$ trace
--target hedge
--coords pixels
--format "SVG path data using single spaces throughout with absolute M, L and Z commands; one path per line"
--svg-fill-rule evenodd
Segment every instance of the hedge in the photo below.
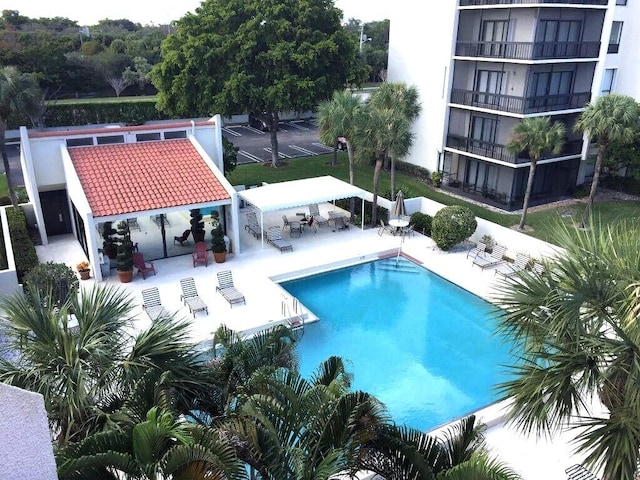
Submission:
M 17 210 L 8 207 L 6 210 L 10 236 L 16 265 L 16 269 L 19 283 L 23 283 L 23 277 L 33 268 L 39 264 L 35 248 L 28 232 L 25 214 L 21 208 Z
M 110 123 L 123 123 L 133 125 L 141 124 L 148 121 L 169 119 L 157 110 L 155 100 L 143 99 L 136 102 L 112 102 L 106 103 L 92 102 L 79 102 L 71 104 L 55 104 L 46 107 L 44 118 L 44 127 L 75 126 Z

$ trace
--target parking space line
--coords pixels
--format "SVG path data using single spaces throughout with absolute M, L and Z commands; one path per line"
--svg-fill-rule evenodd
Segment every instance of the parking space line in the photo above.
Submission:
M 285 158 L 289 159 L 293 157 L 290 155 L 285 154 L 279 151 L 278 154 L 280 159 L 281 158 Z M 272 149 L 268 147 L 265 147 L 264 150 L 271 154 L 272 154 Z
M 259 135 L 263 135 L 266 133 L 260 130 L 252 127 L 243 125 L 239 125 L 238 128 L 243 128 L 248 130 L 254 133 L 261 134 Z
M 296 124 L 296 121 L 292 121 L 288 124 L 295 128 L 301 130 L 309 130 L 309 128 L 301 126 Z M 298 122 L 302 122 L 304 121 L 300 121 Z
M 262 159 L 244 150 L 239 150 L 238 153 L 251 160 L 257 163 L 262 163 L 263 161 Z
M 317 147 L 321 148 L 327 151 L 333 151 L 333 148 L 327 146 L 321 143 L 315 142 L 311 144 Z
M 309 155 L 315 156 L 319 154 L 317 153 L 312 151 L 298 146 L 296 145 L 288 145 L 288 147 L 292 149 L 300 152 L 304 154 Z
M 223 127 L 222 126 L 221 130 L 233 136 L 239 137 L 237 136 L 242 136 L 242 134 L 230 129 L 231 128 Z

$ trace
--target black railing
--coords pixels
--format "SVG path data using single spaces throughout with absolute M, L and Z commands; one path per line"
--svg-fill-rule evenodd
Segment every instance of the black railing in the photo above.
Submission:
M 608 4 L 608 0 L 460 0 L 460 6 L 475 6 L 492 5 L 515 4 L 567 4 L 602 5 L 604 6 Z
M 514 42 L 458 41 L 456 45 L 455 56 L 472 57 L 505 58 L 530 60 L 543 59 L 582 58 L 597 58 L 599 54 L 600 42 Z
M 447 147 L 487 158 L 498 160 L 513 164 L 526 163 L 531 161 L 526 151 L 516 155 L 512 154 L 508 152 L 505 145 L 475 139 L 459 135 L 449 134 L 447 137 Z M 574 139 L 564 143 L 562 151 L 557 154 L 550 152 L 543 153 L 539 159 L 548 159 L 580 154 L 582 150 L 582 139 Z
M 590 99 L 591 93 L 587 92 L 529 97 L 514 96 L 458 89 L 452 89 L 451 96 L 451 103 L 471 106 L 488 109 L 520 114 L 525 114 L 582 108 Z

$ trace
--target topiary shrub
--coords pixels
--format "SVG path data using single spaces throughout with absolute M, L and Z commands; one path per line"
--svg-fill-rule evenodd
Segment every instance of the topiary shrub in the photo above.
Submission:
M 195 243 L 204 241 L 205 234 L 203 217 L 199 209 L 194 209 L 190 211 L 190 221 L 191 229 Z
M 454 246 L 470 237 L 475 231 L 477 227 L 477 222 L 474 215 L 471 210 L 466 207 L 454 205 L 442 208 L 433 218 L 432 225 L 432 237 L 438 247 L 442 250 L 449 250 Z
M 35 247 L 29 235 L 25 215 L 21 207 L 16 210 L 9 207 L 6 211 L 10 237 L 15 260 L 16 272 L 19 282 L 22 283 L 25 275 L 33 268 L 39 264 Z
M 78 279 L 75 273 L 70 267 L 63 263 L 47 262 L 36 266 L 24 277 L 25 291 L 30 292 L 37 290 L 42 298 L 51 295 L 54 305 L 61 305 L 67 301 L 72 295 L 76 295 L 78 290 Z
M 414 225 L 414 231 L 419 232 L 427 236 L 431 236 L 432 227 L 432 223 L 433 217 L 430 216 L 421 212 L 414 212 L 410 217 L 410 225 Z

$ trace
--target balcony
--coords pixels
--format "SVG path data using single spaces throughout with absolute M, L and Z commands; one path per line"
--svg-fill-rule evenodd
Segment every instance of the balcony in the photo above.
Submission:
M 526 4 L 565 4 L 588 5 L 598 5 L 605 6 L 608 4 L 608 0 L 460 0 L 460 6 L 474 6 L 497 5 Z
M 452 89 L 451 96 L 451 103 L 464 105 L 493 110 L 518 114 L 529 114 L 582 108 L 590 100 L 591 92 L 586 92 L 558 95 L 551 95 L 531 97 L 513 96 L 458 89 Z
M 447 137 L 446 147 L 466 152 L 476 155 L 513 164 L 528 163 L 530 160 L 528 155 L 525 151 L 517 155 L 509 153 L 504 145 L 471 138 L 459 135 L 449 134 Z M 580 139 L 566 141 L 560 154 L 544 153 L 540 159 L 557 158 L 572 155 L 580 155 L 583 143 Z
M 455 55 L 465 57 L 479 57 L 527 60 L 561 59 L 578 58 L 597 58 L 599 54 L 600 42 L 499 42 L 461 41 L 456 43 Z

